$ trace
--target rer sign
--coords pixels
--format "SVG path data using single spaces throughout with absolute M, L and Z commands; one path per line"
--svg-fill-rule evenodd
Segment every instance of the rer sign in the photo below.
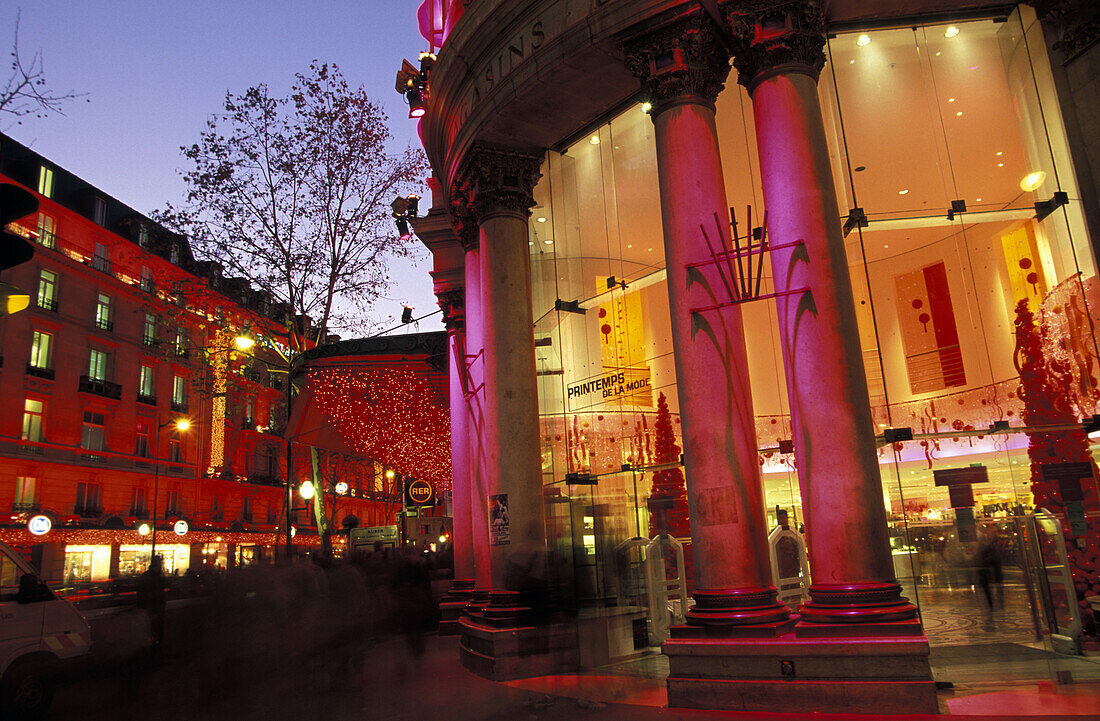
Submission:
M 28 520 L 27 527 L 30 533 L 37 536 L 45 535 L 52 529 L 52 523 L 50 518 L 44 515 L 35 515 Z
M 188 523 L 184 520 L 177 520 L 174 525 L 173 528 L 174 533 L 179 536 L 183 536 L 186 535 L 189 529 Z

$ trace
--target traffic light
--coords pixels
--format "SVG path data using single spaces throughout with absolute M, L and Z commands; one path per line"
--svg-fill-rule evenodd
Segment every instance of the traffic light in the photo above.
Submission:
M 39 203 L 34 195 L 20 187 L 12 184 L 0 184 L 0 271 L 27 262 L 33 257 L 34 247 L 32 243 L 7 229 L 9 224 L 37 211 Z M 9 284 L 0 282 L 0 315 L 9 315 L 27 308 L 30 300 L 29 294 Z

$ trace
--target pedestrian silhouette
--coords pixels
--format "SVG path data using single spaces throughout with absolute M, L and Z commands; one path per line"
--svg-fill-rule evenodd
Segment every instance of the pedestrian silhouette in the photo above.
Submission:
M 165 623 L 166 601 L 165 581 L 162 571 L 163 560 L 161 555 L 157 555 L 152 558 L 148 569 L 138 577 L 136 588 L 137 606 L 145 612 L 148 618 L 153 645 L 152 651 L 155 657 L 160 657 L 162 650 Z

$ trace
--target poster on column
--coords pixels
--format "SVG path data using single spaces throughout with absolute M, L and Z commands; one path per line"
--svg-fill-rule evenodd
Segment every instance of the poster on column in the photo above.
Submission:
M 489 540 L 490 546 L 510 545 L 510 521 L 508 503 L 508 494 L 492 494 L 488 496 L 489 518 Z

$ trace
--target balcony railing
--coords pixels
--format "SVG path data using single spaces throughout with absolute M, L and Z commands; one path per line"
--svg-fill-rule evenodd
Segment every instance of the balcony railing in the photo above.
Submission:
M 12 505 L 12 513 L 19 513 L 36 512 L 40 510 L 40 505 L 36 502 L 14 502 Z
M 117 400 L 121 399 L 122 385 L 107 380 L 92 378 L 86 375 L 79 378 L 78 392 L 89 393 Z
M 51 381 L 55 379 L 55 370 L 51 368 L 40 367 L 28 363 L 26 367 L 26 374 L 36 377 L 46 379 Z
M 57 234 L 51 231 L 41 230 L 38 239 L 39 244 L 46 248 L 55 249 L 58 247 L 58 238 Z
M 189 412 L 188 409 L 188 404 L 186 400 L 182 401 L 177 401 L 173 400 L 170 406 L 172 412 L 185 414 Z
M 113 331 L 113 321 L 106 319 L 101 318 L 97 318 L 95 322 L 96 328 L 109 332 Z
M 146 395 L 138 392 L 137 397 L 137 402 L 153 406 L 157 406 L 157 399 L 155 395 Z
M 39 298 L 37 304 L 41 309 L 51 312 L 58 312 L 58 300 L 54 298 Z
M 93 268 L 101 272 L 109 274 L 112 272 L 112 265 L 110 260 L 104 257 L 96 255 L 85 262 Z

